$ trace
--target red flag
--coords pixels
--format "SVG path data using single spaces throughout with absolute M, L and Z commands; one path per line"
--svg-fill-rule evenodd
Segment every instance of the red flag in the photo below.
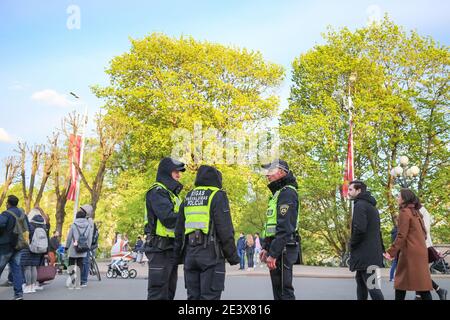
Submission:
M 342 189 L 342 194 L 344 198 L 348 198 L 348 188 L 349 184 L 353 179 L 354 181 L 353 160 L 353 139 L 352 122 L 350 119 L 350 128 L 348 140 L 347 156 L 344 174 L 344 181 Z
M 80 163 L 81 140 L 81 136 L 75 136 L 71 133 L 69 140 L 69 153 L 68 153 L 70 164 L 71 162 L 70 169 L 71 178 L 69 190 L 67 197 L 68 200 L 74 201 L 76 196 L 77 184 L 78 176 L 78 172 L 73 162 Z

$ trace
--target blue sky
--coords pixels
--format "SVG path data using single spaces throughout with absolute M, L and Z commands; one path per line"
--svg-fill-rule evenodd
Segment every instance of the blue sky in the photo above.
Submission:
M 172 36 L 190 35 L 199 40 L 207 40 L 261 51 L 266 59 L 283 65 L 288 72 L 286 81 L 279 91 L 285 107 L 289 91 L 290 64 L 294 58 L 322 41 L 321 34 L 330 25 L 337 28 L 347 26 L 353 29 L 365 26 L 370 16 L 381 18 L 386 11 L 394 21 L 408 29 L 416 29 L 421 35 L 430 35 L 442 44 L 449 45 L 450 13 L 450 1 L 402 1 L 398 0 L 382 1 L 256 1 L 252 0 L 204 1 L 104 1 L 58 0 L 38 1 L 0 0 L 0 111 L 0 159 L 10 155 L 15 148 L 17 138 L 33 143 L 43 143 L 53 130 L 60 125 L 61 118 L 75 108 L 82 112 L 87 104 L 91 117 L 99 108 L 102 103 L 91 94 L 89 86 L 95 84 L 105 85 L 109 81 L 104 71 L 112 57 L 129 50 L 129 38 L 140 38 L 153 32 L 162 32 Z M 76 5 L 80 10 L 80 29 L 67 29 L 67 21 L 70 15 L 67 10 L 70 5 Z M 84 99 L 81 104 L 68 95 L 71 90 Z

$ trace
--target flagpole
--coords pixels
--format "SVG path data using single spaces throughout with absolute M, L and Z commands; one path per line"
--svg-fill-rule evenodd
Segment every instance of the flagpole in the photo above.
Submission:
M 353 124 L 352 119 L 352 115 L 353 103 L 351 97 L 351 85 L 356 81 L 357 77 L 357 76 L 356 72 L 352 72 L 349 78 L 349 88 L 348 97 L 349 103 L 348 107 L 349 115 L 349 131 L 351 134 L 351 169 L 352 167 L 351 175 L 351 179 L 349 180 L 354 180 L 354 157 L 353 132 L 352 128 Z M 353 218 L 354 201 L 351 201 L 350 210 L 350 216 Z
M 348 106 L 349 114 L 349 135 L 351 135 L 350 145 L 351 159 L 351 163 L 350 165 L 352 169 L 351 173 L 350 182 L 355 179 L 354 178 L 354 171 L 353 173 L 354 166 L 353 141 L 352 122 L 352 109 L 353 105 L 352 100 L 350 94 L 350 86 L 349 89 L 349 94 L 348 98 L 349 108 Z M 353 217 L 353 208 L 354 202 L 349 199 L 351 198 L 348 198 L 350 202 L 350 216 Z
M 78 164 L 80 169 L 82 168 L 84 151 L 85 135 L 87 124 L 87 116 L 88 110 L 86 105 L 85 110 L 85 114 L 83 120 L 83 125 L 81 141 L 80 150 L 80 160 Z M 76 218 L 76 214 L 78 211 L 79 204 L 80 184 L 81 176 L 78 172 L 77 179 L 76 192 L 74 206 L 74 221 Z

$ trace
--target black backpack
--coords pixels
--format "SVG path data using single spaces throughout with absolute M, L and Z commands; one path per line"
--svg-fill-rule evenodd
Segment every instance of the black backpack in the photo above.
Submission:
M 79 233 L 79 237 L 77 240 L 77 244 L 75 247 L 76 252 L 81 253 L 83 253 L 89 251 L 90 249 L 88 242 L 88 239 L 86 235 L 87 230 L 88 232 L 89 226 L 85 228 L 84 232 L 82 234 L 79 228 L 76 224 L 74 224 Z

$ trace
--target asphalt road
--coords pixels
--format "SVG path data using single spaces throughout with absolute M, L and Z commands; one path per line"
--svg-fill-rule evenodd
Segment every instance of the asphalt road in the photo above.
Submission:
M 104 279 L 100 282 L 91 278 L 88 287 L 78 290 L 70 290 L 65 287 L 66 276 L 58 275 L 55 280 L 48 284 L 43 291 L 25 295 L 25 300 L 141 300 L 146 299 L 147 280 L 142 278 L 130 279 Z M 309 278 L 295 277 L 294 282 L 297 300 L 356 300 L 356 285 L 354 279 Z M 272 300 L 270 280 L 267 276 L 251 275 L 233 275 L 226 278 L 225 289 L 222 295 L 222 299 L 239 300 Z M 382 284 L 382 290 L 386 299 L 393 300 L 394 296 L 393 284 L 383 279 Z M 184 286 L 184 280 L 181 275 L 178 280 L 176 299 L 185 300 L 187 296 Z M 0 300 L 8 300 L 12 298 L 13 292 L 12 288 L 0 287 Z M 446 289 L 450 289 L 450 279 L 436 279 L 439 284 Z M 414 299 L 413 293 L 408 293 L 407 299 Z M 433 299 L 438 299 L 437 295 L 433 292 Z M 2 277 L 1 282 L 5 281 L 5 273 Z

